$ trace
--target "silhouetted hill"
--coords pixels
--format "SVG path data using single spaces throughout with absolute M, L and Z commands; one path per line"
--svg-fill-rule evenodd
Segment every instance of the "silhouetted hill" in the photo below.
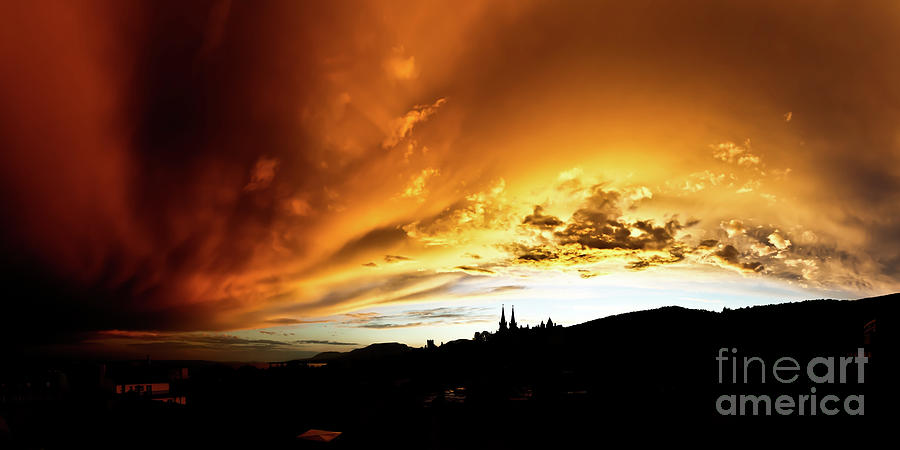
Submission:
M 334 351 L 328 351 L 319 353 L 312 357 L 307 360 L 312 361 L 326 361 L 334 359 L 340 357 L 346 353 Z
M 171 444 L 171 434 L 180 436 L 175 447 L 232 448 L 297 448 L 296 435 L 313 428 L 343 432 L 334 444 L 344 448 L 590 448 L 607 442 L 605 434 L 644 439 L 702 438 L 729 444 L 746 436 L 832 436 L 822 430 L 871 432 L 877 422 L 895 418 L 899 294 L 852 301 L 818 300 L 751 307 L 713 312 L 672 306 L 611 316 L 568 327 L 521 330 L 447 342 L 437 348 L 411 348 L 401 343 L 380 343 L 347 352 L 323 352 L 308 360 L 262 368 L 195 362 L 187 379 L 173 381 L 173 389 L 186 396 L 186 404 L 170 404 L 117 395 L 97 384 L 103 372 L 95 365 L 56 368 L 26 379 L 20 377 L 5 383 L 8 412 L 0 411 L 21 443 L 51 443 L 28 447 L 67 448 L 83 443 L 95 448 L 121 448 L 123 443 L 155 448 Z M 815 393 L 820 401 L 827 396 L 837 396 L 840 414 L 774 414 L 722 415 L 716 407 L 722 395 L 786 396 L 800 403 Z M 866 350 L 865 382 L 857 382 L 857 362 L 850 363 L 848 384 L 810 381 L 805 364 L 817 357 L 847 358 L 861 348 Z M 784 383 L 773 380 L 774 362 L 785 355 L 798 360 L 797 382 Z M 847 413 L 844 399 L 865 396 L 865 417 Z M 106 365 L 108 377 L 143 367 L 140 361 Z M 747 356 L 761 358 L 744 383 L 742 367 L 730 368 Z M 31 402 L 23 393 L 24 380 L 32 383 L 42 403 Z M 141 430 L 165 430 L 157 434 L 133 434 Z M 169 364 L 152 362 L 152 372 Z M 723 348 L 729 358 L 719 364 Z M 326 360 L 326 365 L 305 363 Z
M 402 354 L 411 350 L 411 348 L 404 344 L 392 342 L 390 343 L 375 343 L 365 347 L 352 350 L 348 352 L 329 351 L 320 353 L 308 359 L 297 361 L 311 361 L 320 362 L 340 360 L 376 360 L 380 358 L 394 356 Z
M 896 339 L 895 331 L 900 294 L 854 300 L 814 300 L 730 309 L 726 308 L 720 313 L 703 310 L 694 310 L 673 306 L 627 313 L 594 320 L 566 328 L 566 336 L 595 346 L 614 341 L 625 341 L 631 344 L 652 342 L 654 346 L 664 346 L 709 343 L 736 345 L 741 344 L 753 347 L 769 347 L 778 346 L 796 349 L 832 348 L 836 345 L 849 345 L 861 342 L 864 325 L 873 320 L 879 321 L 881 339 Z
M 342 357 L 352 359 L 371 359 L 398 355 L 412 350 L 407 345 L 395 342 L 390 343 L 377 343 L 345 353 Z

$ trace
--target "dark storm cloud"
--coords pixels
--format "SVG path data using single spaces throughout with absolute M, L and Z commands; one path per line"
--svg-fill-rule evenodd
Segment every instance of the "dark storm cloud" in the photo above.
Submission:
M 598 223 L 595 218 L 581 217 L 574 217 L 563 231 L 554 234 L 560 244 L 578 244 L 586 248 L 601 249 L 626 249 L 639 250 L 662 249 L 673 243 L 674 238 L 671 232 L 679 226 L 676 222 L 668 222 L 662 226 L 657 226 L 651 221 L 641 221 L 634 223 L 627 223 L 614 220 L 604 220 Z M 644 233 L 636 236 L 632 234 L 632 230 L 638 230 Z
M 746 262 L 741 264 L 741 268 L 744 270 L 754 272 L 760 272 L 764 270 L 764 267 L 761 262 L 754 261 L 750 262 Z
M 734 246 L 730 245 L 725 245 L 719 250 L 713 253 L 718 257 L 724 262 L 730 264 L 735 265 L 739 263 L 738 259 L 740 255 L 740 253 Z
M 438 273 L 413 271 L 370 279 L 357 285 L 335 287 L 326 294 L 311 301 L 285 305 L 275 309 L 273 313 L 288 315 L 303 315 L 312 313 L 351 301 L 376 298 L 381 299 L 374 303 L 384 304 L 401 301 L 421 300 L 436 296 L 444 296 L 451 297 L 459 295 L 452 290 L 477 276 L 460 272 Z
M 494 274 L 494 271 L 486 268 L 473 266 L 457 266 L 454 268 L 466 272 L 473 272 L 487 274 Z
M 590 264 L 609 257 L 624 257 L 629 259 L 623 268 L 636 271 L 658 266 L 678 263 L 688 260 L 711 263 L 745 272 L 763 273 L 785 279 L 801 279 L 799 262 L 790 267 L 778 258 L 790 255 L 804 259 L 803 252 L 809 252 L 808 246 L 801 250 L 791 243 L 790 234 L 768 225 L 746 227 L 740 221 L 723 222 L 723 226 L 740 228 L 740 233 L 734 233 L 721 242 L 717 239 L 704 239 L 693 245 L 691 235 L 685 234 L 675 238 L 679 231 L 698 225 L 701 221 L 693 217 L 683 226 L 675 215 L 659 226 L 652 220 L 624 220 L 621 205 L 626 202 L 621 192 L 606 188 L 601 184 L 590 188 L 591 194 L 569 220 L 554 225 L 558 230 L 552 234 L 552 241 L 529 245 L 519 242 L 499 246 L 521 263 L 539 263 L 556 262 L 580 264 Z M 536 218 L 544 218 L 542 212 L 536 209 L 535 214 L 529 215 L 523 223 L 529 224 Z M 579 275 L 585 279 L 597 275 L 589 270 L 579 269 Z M 725 237 L 726 231 L 716 230 Z M 769 263 L 774 267 L 766 271 Z M 632 216 L 638 210 L 632 209 Z
M 632 270 L 639 270 L 654 266 L 677 263 L 685 259 L 684 253 L 677 251 L 673 251 L 667 256 L 653 255 L 649 257 L 635 259 L 626 264 L 626 268 Z
M 252 275 L 260 291 L 238 290 L 240 275 L 303 260 L 313 243 L 334 242 L 334 258 L 309 263 L 321 267 L 344 262 L 358 264 L 405 242 L 407 232 L 392 225 L 360 230 L 333 240 L 323 232 L 323 221 L 345 216 L 338 185 L 354 181 L 384 153 L 384 138 L 398 135 L 410 144 L 412 132 L 380 129 L 371 112 L 388 110 L 333 103 L 332 80 L 347 80 L 350 69 L 371 74 L 397 46 L 419 47 L 414 74 L 424 83 L 401 88 L 428 99 L 408 102 L 407 109 L 453 95 L 439 113 L 457 107 L 457 127 L 472 135 L 453 138 L 452 157 L 433 149 L 430 162 L 442 161 L 441 174 L 462 173 L 476 160 L 507 164 L 536 154 L 490 154 L 472 143 L 486 136 L 501 149 L 507 138 L 540 129 L 562 110 L 584 118 L 601 109 L 617 117 L 589 121 L 593 131 L 623 136 L 639 149 L 644 133 L 677 143 L 688 140 L 652 123 L 666 123 L 665 105 L 685 106 L 684 119 L 735 143 L 753 135 L 755 149 L 778 148 L 764 160 L 773 167 L 794 167 L 791 195 L 839 241 L 844 229 L 864 236 L 846 247 L 795 243 L 782 252 L 816 260 L 820 271 L 830 256 L 852 270 L 853 284 L 882 274 L 895 283 L 900 271 L 900 182 L 897 125 L 900 121 L 900 52 L 898 16 L 891 2 L 698 2 L 685 5 L 650 2 L 559 2 L 522 5 L 505 4 L 470 19 L 461 48 L 429 55 L 425 50 L 445 40 L 444 28 L 416 22 L 409 27 L 438 30 L 439 39 L 399 43 L 402 32 L 377 20 L 393 13 L 383 3 L 266 1 L 257 3 L 204 1 L 162 6 L 155 2 L 104 2 L 7 2 L 0 6 L 0 65 L 0 124 L 0 282 L 6 290 L 0 336 L 9 343 L 22 330 L 44 327 L 50 340 L 76 331 L 106 329 L 169 330 L 221 330 L 246 326 L 254 320 L 293 324 L 291 314 L 244 314 L 251 303 L 297 313 L 406 285 L 391 281 L 340 289 L 306 304 L 286 305 L 295 296 L 290 277 Z M 622 220 L 619 194 L 601 190 L 564 225 L 536 210 L 519 223 L 558 231 L 554 243 L 510 246 L 515 259 L 530 262 L 580 257 L 560 251 L 559 245 L 581 246 L 585 250 L 671 250 L 678 224 Z M 502 223 L 503 214 L 467 199 L 422 219 L 414 229 L 424 236 L 459 229 L 459 212 L 484 209 L 483 224 Z M 749 270 L 775 270 L 795 277 L 799 270 L 752 252 L 750 246 L 720 239 L 715 259 Z M 336 132 L 318 132 L 328 109 L 342 110 Z M 383 92 L 384 80 L 360 87 L 361 92 Z M 768 249 L 774 247 L 765 231 L 751 237 Z M 647 126 L 620 127 L 619 117 Z M 652 259 L 636 259 L 635 267 L 654 263 Z M 785 230 L 783 239 L 798 240 Z
M 543 207 L 539 205 L 535 205 L 533 214 L 526 216 L 522 223 L 525 224 L 534 226 L 543 229 L 552 229 L 564 224 L 558 217 L 543 214 Z
M 399 244 L 407 238 L 406 232 L 396 226 L 387 226 L 370 230 L 363 235 L 344 244 L 328 261 L 336 263 L 347 261 L 353 258 L 370 252 L 387 248 Z M 393 262 L 393 259 L 388 261 L 389 258 L 404 258 L 385 256 L 385 262 Z
M 737 250 L 737 248 L 729 244 L 724 246 L 712 254 L 722 263 L 748 272 L 759 272 L 764 270 L 763 265 L 757 261 L 747 261 L 743 260 L 741 252 Z
M 743 1 L 739 2 L 702 1 L 679 5 L 639 2 L 578 2 L 577 15 L 559 3 L 540 4 L 510 20 L 480 30 L 474 39 L 495 44 L 477 48 L 468 64 L 488 64 L 487 69 L 459 75 L 458 84 L 481 87 L 472 96 L 488 102 L 514 105 L 507 112 L 528 106 L 519 100 L 522 92 L 503 88 L 511 83 L 529 86 L 530 80 L 550 80 L 557 85 L 583 86 L 583 79 L 602 78 L 605 82 L 583 92 L 583 100 L 564 104 L 586 115 L 593 105 L 654 121 L 655 108 L 636 108 L 629 100 L 644 93 L 658 104 L 671 101 L 703 112 L 703 126 L 715 128 L 718 135 L 739 143 L 750 135 L 759 149 L 778 147 L 779 151 L 764 155 L 768 164 L 795 168 L 791 194 L 799 197 L 800 209 L 815 211 L 824 225 L 845 227 L 873 237 L 856 251 L 876 261 L 880 269 L 871 276 L 884 275 L 896 280 L 900 262 L 900 241 L 896 237 L 900 228 L 900 145 L 896 132 L 900 117 L 900 63 L 900 35 L 896 6 L 890 2 Z M 471 121 L 496 125 L 494 109 Z M 529 102 L 541 105 L 541 91 L 529 95 Z M 507 41 L 505 35 L 533 37 Z M 565 36 L 564 44 L 546 36 Z M 557 91 L 547 90 L 546 97 L 558 96 Z M 616 91 L 630 92 L 629 96 L 616 96 Z M 536 57 L 543 63 L 530 65 Z
M 718 240 L 714 239 L 708 239 L 700 242 L 698 245 L 699 248 L 714 248 L 718 244 Z
M 511 243 L 500 247 L 514 255 L 517 260 L 524 261 L 539 261 L 554 260 L 558 258 L 559 256 L 556 251 L 545 246 L 539 245 L 534 245 L 530 246 L 522 243 Z
M 365 5 L 322 5 L 287 2 L 248 3 L 220 1 L 203 1 L 166 8 L 153 2 L 80 2 L 55 5 L 5 5 L 0 12 L 0 64 L 17 68 L 0 74 L 0 143 L 6 149 L 0 157 L 0 249 L 6 287 L 23 293 L 15 305 L 7 305 L 3 326 L 6 331 L 35 322 L 47 323 L 57 332 L 111 328 L 206 330 L 242 326 L 224 317 L 243 308 L 224 291 L 230 280 L 253 264 L 277 264 L 284 255 L 302 255 L 319 211 L 329 208 L 334 197 L 321 187 L 341 182 L 349 174 L 321 168 L 330 150 L 297 124 L 298 110 L 320 103 L 316 89 L 325 82 L 322 55 L 335 49 L 314 36 L 348 31 L 351 21 L 365 16 Z M 338 256 L 403 239 L 403 232 L 388 227 L 349 243 Z M 340 12 L 350 21 L 324 26 L 318 18 Z M 56 311 L 49 324 L 41 311 Z
M 605 249 L 654 250 L 666 248 L 674 242 L 674 233 L 683 227 L 674 218 L 659 227 L 649 220 L 641 220 L 630 223 L 622 221 L 620 208 L 621 194 L 611 190 L 604 190 L 602 185 L 592 187 L 592 195 L 588 198 L 584 207 L 577 210 L 567 222 L 564 229 L 553 234 L 560 244 L 578 244 L 585 248 Z
M 607 189 L 602 185 L 596 185 L 590 189 L 591 194 L 580 208 L 574 212 L 569 220 L 564 222 L 555 217 L 544 215 L 541 206 L 535 206 L 534 213 L 525 217 L 523 224 L 543 229 L 562 229 L 553 233 L 554 243 L 530 245 L 514 243 L 500 247 L 513 254 L 516 260 L 523 262 L 537 262 L 557 260 L 574 263 L 595 261 L 598 255 L 575 251 L 565 246 L 576 244 L 584 250 L 615 250 L 638 251 L 661 250 L 669 252 L 669 256 L 654 255 L 645 257 L 638 256 L 626 265 L 627 269 L 637 270 L 657 265 L 675 263 L 684 260 L 684 244 L 677 241 L 673 235 L 684 227 L 675 217 L 662 225 L 657 225 L 651 220 L 623 221 L 621 208 L 622 196 L 618 191 Z M 696 225 L 699 221 L 691 220 L 688 226 Z M 589 273 L 582 273 L 583 278 L 593 276 Z

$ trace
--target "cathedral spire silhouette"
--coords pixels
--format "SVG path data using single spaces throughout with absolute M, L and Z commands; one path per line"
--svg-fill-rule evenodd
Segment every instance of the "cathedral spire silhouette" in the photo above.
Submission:
M 509 325 L 510 330 L 514 330 L 518 328 L 516 323 L 514 309 L 514 304 L 511 309 L 512 309 L 511 315 L 511 319 Z
M 499 330 L 502 332 L 507 330 L 507 324 L 505 316 L 505 310 L 504 305 L 501 305 L 501 319 L 499 325 Z

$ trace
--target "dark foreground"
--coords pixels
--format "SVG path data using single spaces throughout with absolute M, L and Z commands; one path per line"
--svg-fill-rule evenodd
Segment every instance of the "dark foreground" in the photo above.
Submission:
M 569 327 L 491 335 L 482 340 L 457 340 L 436 348 L 413 349 L 400 344 L 379 344 L 345 354 L 324 354 L 314 360 L 292 361 L 266 368 L 238 367 L 202 362 L 99 362 L 27 360 L 2 368 L 0 447 L 49 448 L 470 448 L 599 448 L 613 436 L 634 441 L 732 442 L 750 436 L 777 432 L 822 439 L 833 434 L 876 433 L 896 416 L 897 306 L 898 294 L 855 301 L 813 301 L 712 313 L 673 307 L 616 316 Z M 118 385 L 156 382 L 164 378 L 169 392 L 115 393 Z M 296 436 L 310 429 L 341 431 L 341 436 L 328 443 L 297 440 Z M 772 372 L 778 358 L 791 357 L 799 363 L 799 370 L 784 369 L 790 361 L 778 363 L 782 380 L 798 375 L 793 382 L 780 383 Z M 747 365 L 748 383 L 743 380 L 743 357 L 759 357 Z M 807 373 L 808 362 L 825 357 L 813 370 L 814 380 Z M 833 357 L 834 383 L 828 381 L 828 357 Z M 737 383 L 732 383 L 732 363 L 737 363 Z M 736 405 L 722 400 L 722 395 L 735 395 Z M 742 403 L 740 394 L 756 396 Z M 841 357 L 846 358 L 841 383 Z M 860 347 L 866 360 L 858 360 Z

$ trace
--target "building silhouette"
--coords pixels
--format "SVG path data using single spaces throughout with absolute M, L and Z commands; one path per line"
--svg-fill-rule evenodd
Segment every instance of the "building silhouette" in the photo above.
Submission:
M 556 328 L 561 326 L 553 323 L 552 319 L 548 318 L 546 323 L 542 321 L 539 326 L 532 327 L 528 325 L 521 326 L 516 322 L 514 306 L 511 307 L 511 316 L 508 323 L 505 316 L 505 305 L 501 305 L 501 316 L 498 329 L 496 333 L 498 335 L 509 335 L 532 332 L 532 330 L 544 330 Z M 492 334 L 486 331 L 485 331 L 479 334 L 477 332 L 475 340 L 483 340 Z

